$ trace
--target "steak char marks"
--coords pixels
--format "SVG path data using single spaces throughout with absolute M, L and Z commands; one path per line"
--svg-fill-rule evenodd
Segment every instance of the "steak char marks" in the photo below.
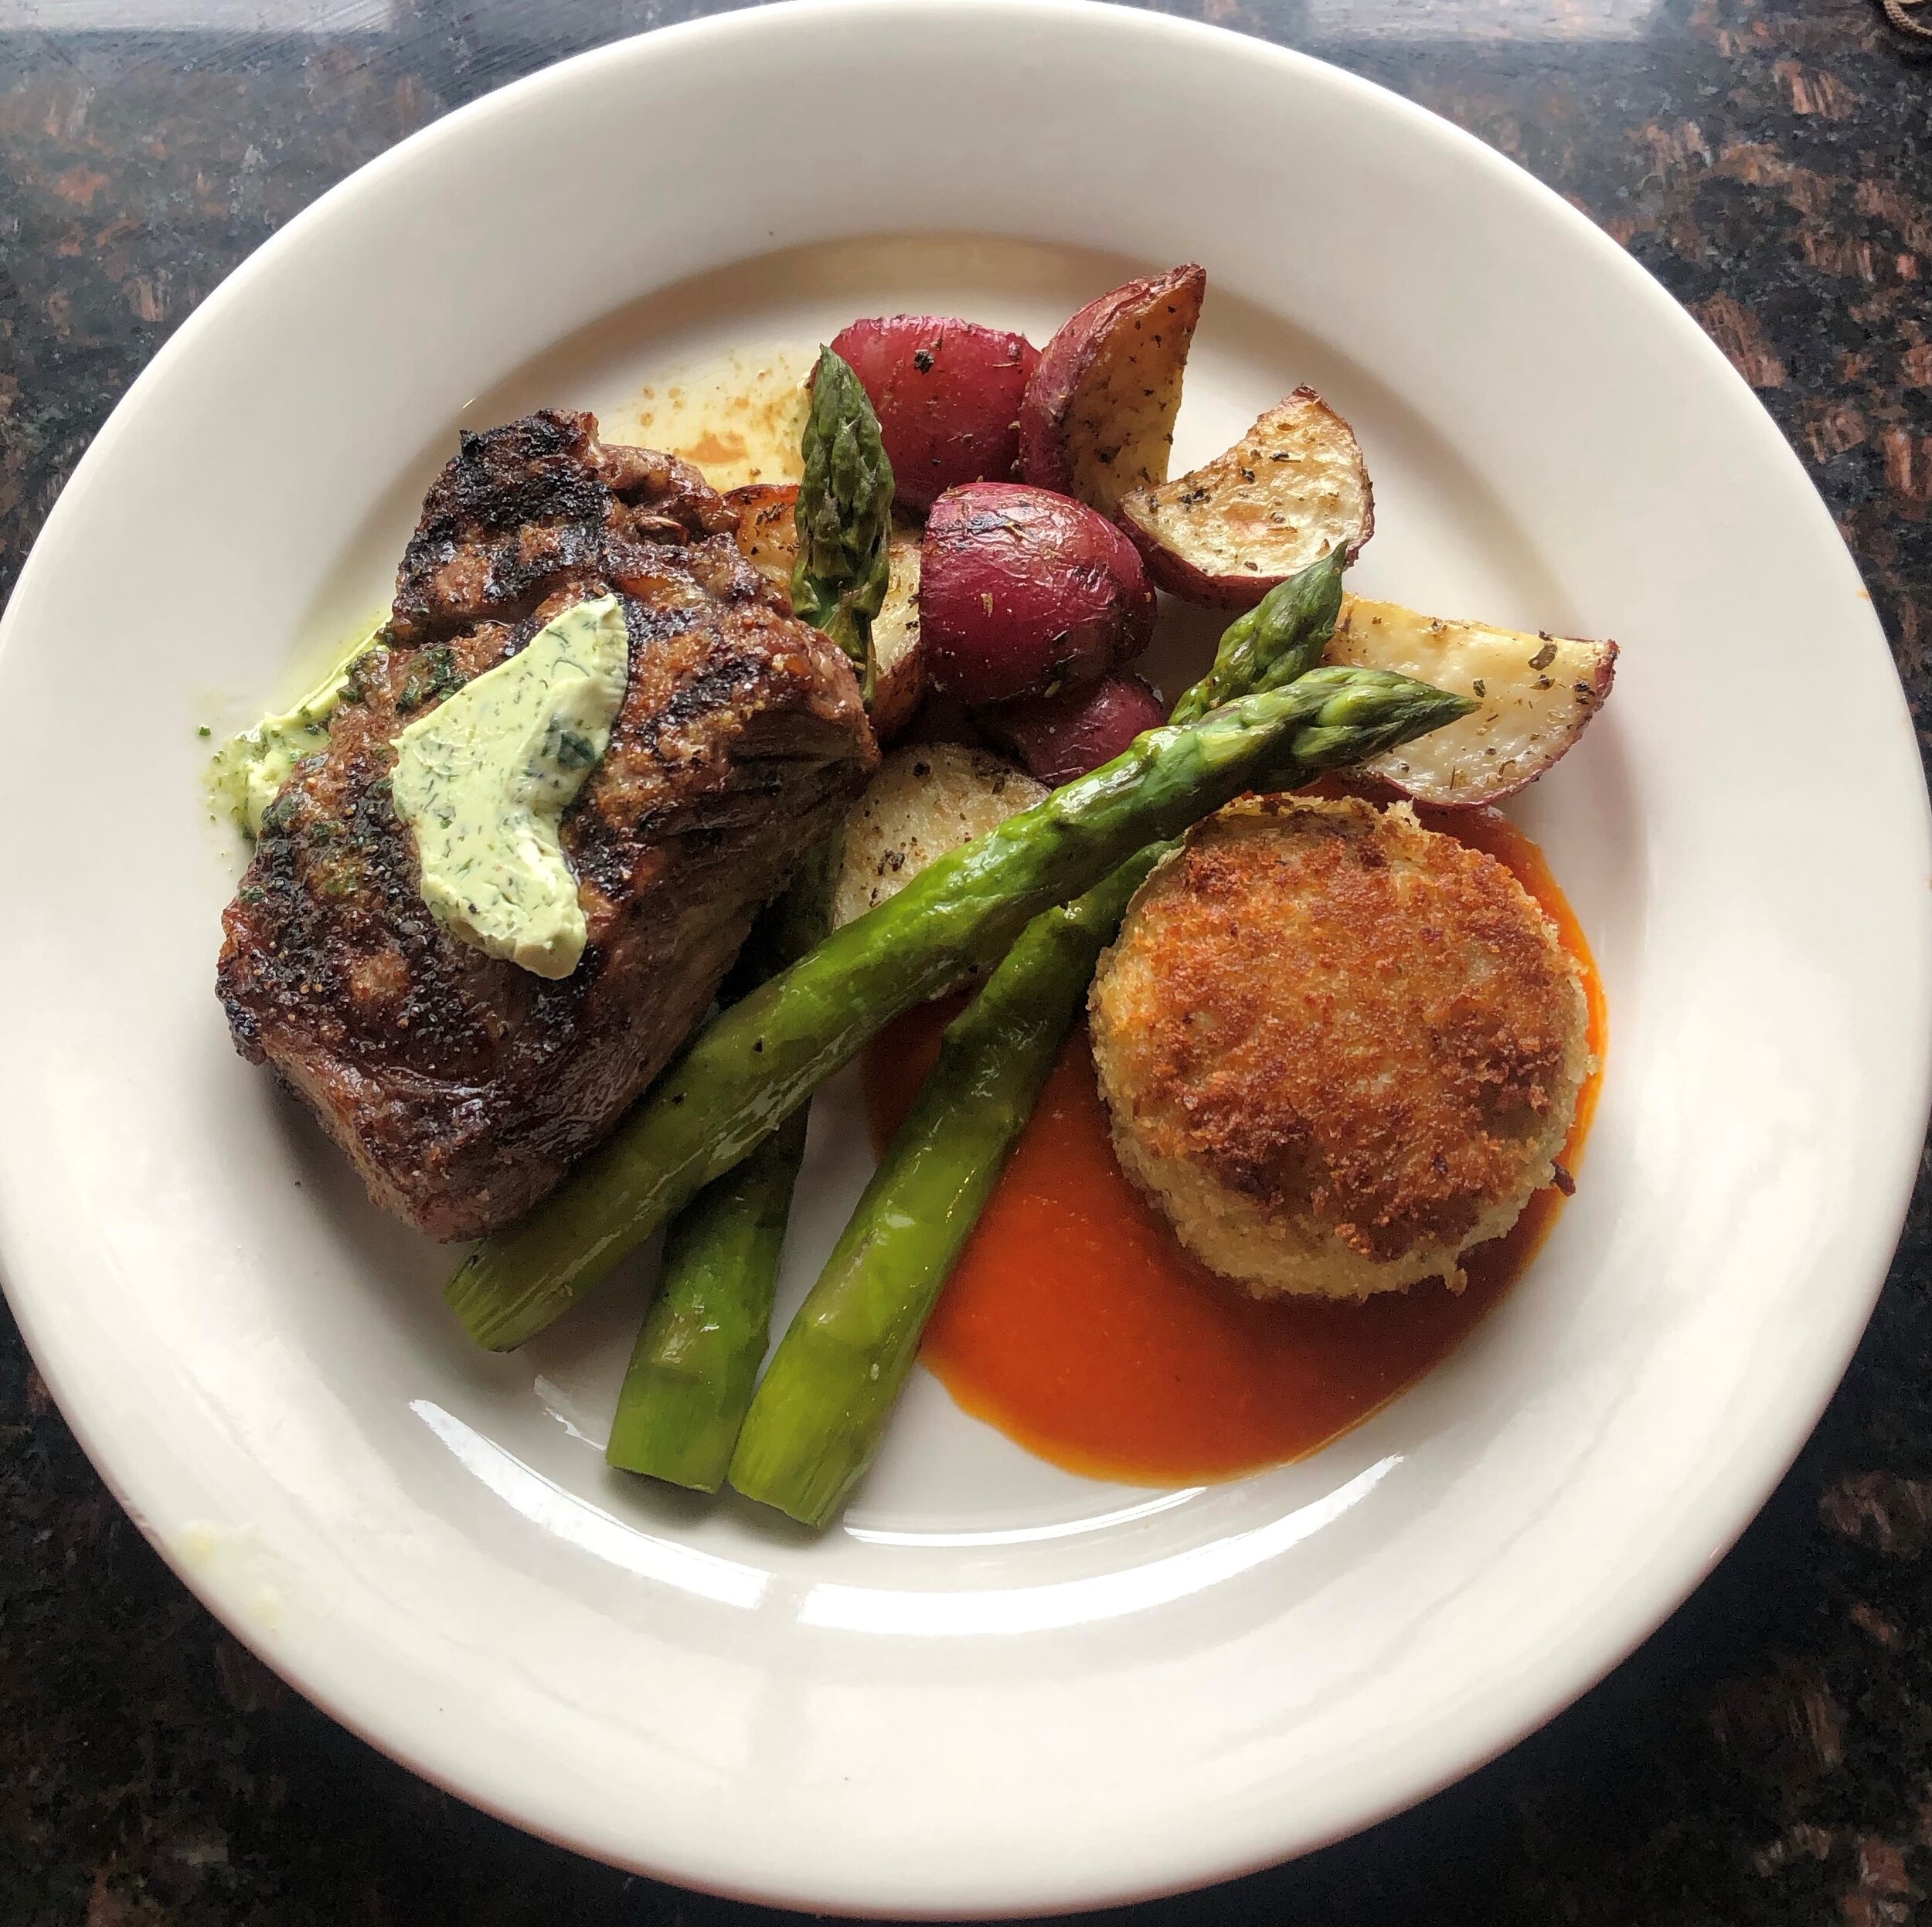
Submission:
M 543 1198 L 649 1083 L 704 1013 L 757 912 L 859 788 L 878 758 L 854 675 L 837 647 L 787 613 L 736 548 L 734 514 L 687 464 L 664 454 L 598 444 L 594 417 L 546 411 L 482 434 L 469 434 L 431 489 L 400 573 L 387 645 L 361 658 L 323 751 L 302 763 L 266 815 L 253 858 L 225 919 L 217 985 L 239 1050 L 269 1064 L 312 1106 L 381 1203 L 436 1238 L 468 1239 L 508 1224 Z M 415 842 L 390 802 L 394 737 L 444 695 L 520 650 L 545 623 L 583 597 L 618 593 L 629 632 L 628 687 L 607 750 L 562 828 L 588 923 L 588 948 L 570 978 L 548 982 L 450 936 L 421 900 Z

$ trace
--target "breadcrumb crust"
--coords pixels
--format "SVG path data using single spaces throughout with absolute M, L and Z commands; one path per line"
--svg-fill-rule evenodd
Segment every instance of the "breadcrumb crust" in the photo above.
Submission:
M 1503 863 L 1420 824 L 1407 806 L 1268 796 L 1242 800 L 1204 822 L 1144 885 L 1097 973 L 1090 1002 L 1095 1060 L 1122 1167 L 1162 1206 L 1189 1250 L 1257 1297 L 1297 1294 L 1354 1299 L 1438 1276 L 1460 1286 L 1458 1253 L 1509 1229 L 1534 1191 L 1550 1182 L 1591 1064 L 1581 974 L 1549 919 Z

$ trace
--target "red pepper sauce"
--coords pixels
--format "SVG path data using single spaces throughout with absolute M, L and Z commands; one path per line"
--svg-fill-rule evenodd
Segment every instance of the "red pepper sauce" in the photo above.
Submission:
M 961 1406 L 1040 1456 L 1080 1473 L 1132 1482 L 1179 1484 L 1227 1477 L 1308 1454 L 1369 1416 L 1446 1355 L 1500 1299 L 1535 1256 L 1563 1201 L 1553 1187 L 1536 1194 L 1511 1232 L 1467 1254 L 1462 1293 L 1434 1282 L 1358 1303 L 1253 1300 L 1194 1261 L 1117 1166 L 1083 1025 L 1070 1038 L 927 1331 L 921 1356 Z M 1583 971 L 1593 1049 L 1600 1063 L 1607 1035 L 1603 993 L 1585 939 L 1536 845 L 1494 811 L 1423 811 L 1423 821 L 1502 860 L 1550 915 Z M 872 1132 L 882 1147 L 910 1105 L 958 1001 L 950 999 L 903 1017 L 868 1051 L 864 1069 Z M 1583 1093 L 1563 1161 L 1573 1171 L 1590 1124 L 1600 1078 L 1594 1076 Z

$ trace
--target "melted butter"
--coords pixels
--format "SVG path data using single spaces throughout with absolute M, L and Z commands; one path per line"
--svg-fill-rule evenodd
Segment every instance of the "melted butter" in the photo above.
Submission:
M 632 413 L 617 413 L 604 427 L 608 438 L 669 452 L 692 463 L 713 486 L 723 491 L 754 482 L 795 482 L 801 476 L 801 440 L 808 408 L 806 382 L 815 356 L 775 349 L 761 355 L 733 351 L 644 388 Z
M 421 866 L 420 894 L 437 919 L 458 938 L 549 980 L 568 977 L 580 961 L 588 935 L 576 882 L 560 845 L 560 820 L 604 753 L 625 694 L 628 636 L 620 600 L 608 595 L 577 603 L 546 625 L 519 653 L 465 685 L 400 733 L 392 788 L 396 813 L 415 834 Z
M 330 720 L 339 704 L 353 664 L 377 644 L 384 625 L 379 624 L 342 647 L 317 683 L 285 712 L 270 715 L 223 743 L 210 762 L 207 780 L 210 797 L 250 837 L 259 835 L 263 817 L 300 761 L 320 750 L 326 743 Z

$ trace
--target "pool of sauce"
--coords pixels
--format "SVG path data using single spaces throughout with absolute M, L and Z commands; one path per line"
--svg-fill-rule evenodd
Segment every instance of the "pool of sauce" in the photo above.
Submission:
M 1447 1354 L 1503 1296 L 1535 1256 L 1563 1202 L 1556 1188 L 1536 1193 L 1511 1232 L 1465 1255 L 1466 1286 L 1459 1294 L 1435 1282 L 1358 1303 L 1256 1302 L 1194 1261 L 1118 1167 L 1083 1027 L 1071 1035 L 928 1327 L 920 1356 L 961 1405 L 1042 1457 L 1082 1473 L 1136 1483 L 1183 1483 L 1223 1478 L 1306 1455 L 1362 1421 Z M 1600 1065 L 1607 1036 L 1602 989 L 1582 932 L 1536 845 L 1496 813 L 1420 811 L 1422 820 L 1505 862 L 1552 917 L 1582 969 L 1588 998 L 1591 1045 Z M 883 1147 L 913 1101 L 957 1001 L 911 1011 L 874 1042 L 864 1065 L 874 1142 Z M 1600 1072 L 1585 1086 L 1563 1162 L 1575 1171 L 1596 1101 Z

